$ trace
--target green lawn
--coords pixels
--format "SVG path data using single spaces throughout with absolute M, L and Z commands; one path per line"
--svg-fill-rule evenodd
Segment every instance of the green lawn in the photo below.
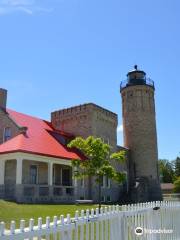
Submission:
M 78 210 L 85 209 L 83 210 L 95 208 L 98 206 L 96 205 L 57 205 L 37 204 L 19 204 L 0 200 L 0 222 L 2 221 L 6 223 L 6 228 L 8 228 L 11 221 L 12 220 L 16 221 L 16 226 L 18 227 L 19 225 L 19 221 L 22 219 L 26 220 L 26 225 L 28 225 L 28 220 L 31 218 L 35 219 L 35 224 L 37 224 L 37 220 L 39 216 L 43 218 L 43 223 L 45 223 L 45 219 L 47 216 L 51 217 L 51 222 L 53 218 L 53 216 L 58 216 L 59 218 L 62 214 L 64 215 L 71 214 L 71 217 L 74 217 L 75 211 Z

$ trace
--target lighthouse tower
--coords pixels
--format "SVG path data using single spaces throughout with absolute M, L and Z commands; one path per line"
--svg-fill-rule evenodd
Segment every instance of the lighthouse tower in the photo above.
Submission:
M 156 200 L 161 200 L 162 196 L 160 186 L 158 170 L 158 156 L 157 143 L 156 122 L 155 113 L 154 90 L 155 92 L 154 82 L 146 77 L 146 73 L 138 69 L 136 64 L 133 71 L 128 72 L 127 77 L 127 81 L 121 82 L 120 91 L 121 92 L 123 111 L 122 109 L 123 119 L 124 141 L 124 146 L 129 149 L 130 154 L 129 167 L 129 182 L 130 196 L 132 201 L 136 202 L 140 202 Z

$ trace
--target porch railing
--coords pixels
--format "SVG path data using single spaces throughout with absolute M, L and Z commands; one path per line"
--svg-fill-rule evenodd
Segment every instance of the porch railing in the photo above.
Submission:
M 27 185 L 22 185 L 22 192 L 21 196 L 23 197 L 25 201 L 33 202 L 34 201 L 59 201 L 74 200 L 74 187 L 72 186 L 59 186 L 55 185 L 51 186 L 47 185 L 37 185 L 25 184 Z
M 74 193 L 74 187 L 72 186 L 59 186 L 55 185 L 51 186 L 47 185 L 39 185 L 25 184 L 27 185 L 23 185 L 23 192 L 25 196 L 34 196 L 36 194 L 40 196 L 47 196 L 51 194 L 52 195 L 60 196 L 65 195 L 71 195 L 71 197 Z M 50 191 L 51 189 L 53 190 L 52 192 Z

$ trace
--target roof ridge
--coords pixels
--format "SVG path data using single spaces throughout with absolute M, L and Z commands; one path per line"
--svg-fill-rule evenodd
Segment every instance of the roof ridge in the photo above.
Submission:
M 12 109 L 7 108 L 7 111 L 9 113 L 8 111 L 11 111 L 15 113 L 23 115 L 29 117 L 34 118 L 38 120 L 40 120 L 46 122 L 50 122 L 50 121 L 43 119 L 39 117 L 33 116 L 29 114 L 24 113 L 17 111 L 16 111 Z

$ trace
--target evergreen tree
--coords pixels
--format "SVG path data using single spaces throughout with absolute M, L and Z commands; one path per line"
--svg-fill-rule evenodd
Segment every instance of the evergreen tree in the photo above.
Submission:
M 174 176 L 173 163 L 166 159 L 160 159 L 159 162 L 159 167 L 161 179 L 161 182 L 166 183 L 173 183 L 174 179 Z
M 177 178 L 174 182 L 174 192 L 176 193 L 180 193 L 180 176 L 178 177 Z
M 177 157 L 174 164 L 175 176 L 178 177 L 180 176 L 180 157 Z

